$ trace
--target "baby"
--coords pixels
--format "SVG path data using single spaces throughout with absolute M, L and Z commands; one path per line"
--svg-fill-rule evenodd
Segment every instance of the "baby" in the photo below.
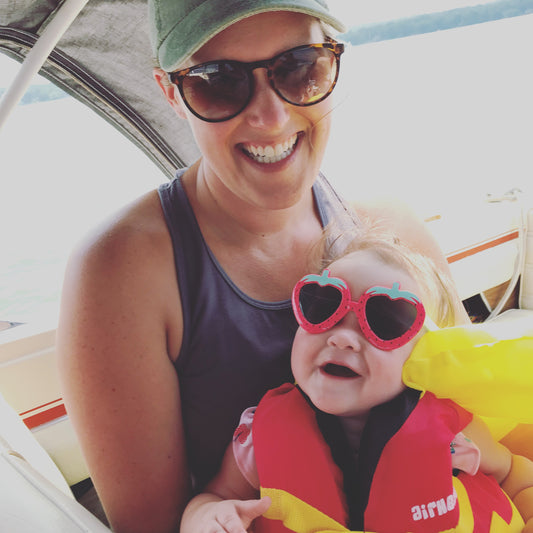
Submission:
M 300 327 L 294 339 L 291 362 L 296 385 L 286 384 L 266 394 L 257 407 L 245 410 L 217 477 L 187 507 L 181 526 L 182 533 L 245 533 L 253 521 L 253 532 L 286 531 L 372 531 L 382 533 L 461 531 L 533 531 L 533 463 L 495 442 L 484 422 L 451 401 L 405 387 L 402 381 L 402 369 L 431 315 L 441 327 L 454 323 L 444 280 L 426 260 L 398 244 L 380 238 L 357 241 L 353 250 L 330 264 L 320 275 L 312 274 L 301 279 L 293 290 L 293 308 Z

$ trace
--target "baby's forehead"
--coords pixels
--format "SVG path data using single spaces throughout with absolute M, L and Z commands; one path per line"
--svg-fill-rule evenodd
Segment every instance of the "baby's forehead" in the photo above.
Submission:
M 414 293 L 421 297 L 421 291 L 416 281 L 406 268 L 395 262 L 382 257 L 377 253 L 371 250 L 358 250 L 347 255 L 331 263 L 328 268 L 332 276 L 341 278 L 346 282 L 352 292 L 361 294 L 371 287 L 376 286 L 392 287 L 392 283 L 399 283 L 401 287 Z

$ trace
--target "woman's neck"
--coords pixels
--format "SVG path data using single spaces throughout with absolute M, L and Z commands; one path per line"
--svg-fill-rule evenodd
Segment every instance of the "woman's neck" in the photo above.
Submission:
M 217 232 L 217 237 L 229 243 L 233 241 L 245 246 L 250 241 L 264 243 L 270 239 L 278 241 L 280 237 L 301 234 L 300 229 L 314 227 L 321 231 L 321 225 L 314 201 L 310 185 L 288 199 L 289 194 L 279 193 L 279 197 L 274 194 L 261 196 L 255 201 L 253 194 L 237 194 L 221 180 L 214 173 L 201 159 L 196 168 L 196 179 L 186 184 L 187 191 L 195 202 L 195 212 L 200 222 L 205 221 L 209 227 Z
M 322 235 L 322 226 L 310 187 L 297 202 L 283 209 L 274 209 L 257 206 L 246 202 L 223 187 L 214 191 L 209 181 L 202 178 L 202 165 L 197 163 L 183 176 L 183 184 L 205 241 L 223 269 L 236 285 L 250 297 L 264 301 L 279 301 L 289 298 L 294 285 L 300 277 L 308 272 L 310 252 Z

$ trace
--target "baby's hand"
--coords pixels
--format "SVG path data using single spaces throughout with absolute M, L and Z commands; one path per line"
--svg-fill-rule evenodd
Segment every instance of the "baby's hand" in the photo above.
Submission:
M 262 515 L 269 507 L 271 503 L 271 499 L 267 496 L 257 500 L 226 500 L 216 504 L 212 514 L 211 522 L 208 529 L 209 533 L 247 533 L 248 529 L 252 523 L 254 519 Z

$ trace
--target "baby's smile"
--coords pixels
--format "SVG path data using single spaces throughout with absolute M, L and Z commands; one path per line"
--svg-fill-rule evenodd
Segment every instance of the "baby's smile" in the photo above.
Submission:
M 349 378 L 360 377 L 360 374 L 358 374 L 348 366 L 336 363 L 327 363 L 321 367 L 321 371 L 331 376 L 345 378 Z

